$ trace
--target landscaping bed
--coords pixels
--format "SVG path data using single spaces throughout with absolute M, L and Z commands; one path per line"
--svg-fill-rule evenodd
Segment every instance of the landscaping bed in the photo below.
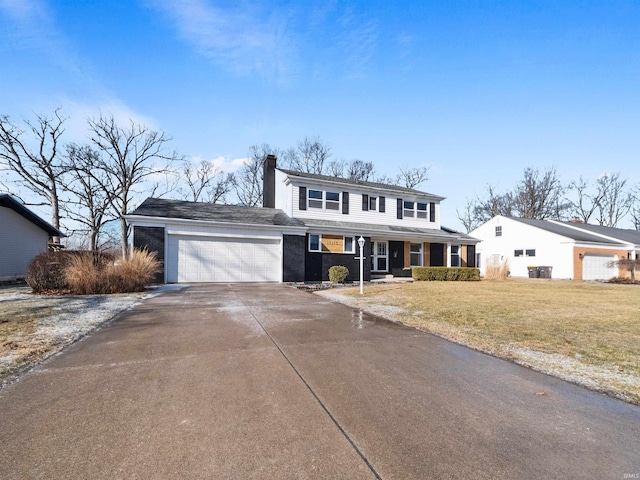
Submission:
M 317 293 L 370 313 L 389 318 L 498 357 L 505 358 L 546 373 L 640 404 L 640 290 L 637 285 L 622 285 L 542 279 L 510 279 L 503 281 L 455 282 L 421 282 L 368 286 L 363 296 L 354 288 L 322 291 Z

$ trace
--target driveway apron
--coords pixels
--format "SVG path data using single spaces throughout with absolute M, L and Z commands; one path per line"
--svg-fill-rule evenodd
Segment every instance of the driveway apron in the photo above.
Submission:
M 0 478 L 473 478 L 613 478 L 640 478 L 640 408 L 451 343 L 425 333 L 378 319 L 306 292 L 275 284 L 196 285 L 147 299 L 109 325 L 57 355 L 0 392 Z

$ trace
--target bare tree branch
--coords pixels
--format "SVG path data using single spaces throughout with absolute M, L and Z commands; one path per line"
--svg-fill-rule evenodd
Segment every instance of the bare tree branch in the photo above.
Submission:
M 59 191 L 61 179 L 65 173 L 61 157 L 58 152 L 60 139 L 64 132 L 63 125 L 66 119 L 60 115 L 60 109 L 56 109 L 52 117 L 41 115 L 36 115 L 36 122 L 24 121 L 27 127 L 26 132 L 15 125 L 7 115 L 0 116 L 0 163 L 18 176 L 18 183 L 40 197 L 44 199 L 43 204 L 51 205 L 51 222 L 56 228 L 60 228 L 60 206 Z M 28 145 L 35 142 L 33 148 Z M 30 139 L 24 139 L 26 134 Z

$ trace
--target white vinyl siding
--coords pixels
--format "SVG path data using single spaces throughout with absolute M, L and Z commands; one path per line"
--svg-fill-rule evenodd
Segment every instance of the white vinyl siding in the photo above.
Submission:
M 291 200 L 283 203 L 291 206 L 290 216 L 297 218 L 319 219 L 368 224 L 380 224 L 398 226 L 436 229 L 440 229 L 440 206 L 438 202 L 430 199 L 408 198 L 402 200 L 414 201 L 414 216 L 397 220 L 396 202 L 398 198 L 402 198 L 397 194 L 392 194 L 375 191 L 360 190 L 351 185 L 329 186 L 321 186 L 298 182 L 289 185 L 289 192 Z M 323 208 L 309 208 L 305 210 L 299 210 L 300 191 L 299 186 L 307 187 L 307 195 L 310 190 L 338 193 L 340 190 L 340 197 L 342 201 L 342 192 L 349 192 L 349 215 L 342 214 L 342 208 L 334 210 Z M 366 211 L 361 210 L 363 195 L 369 195 L 367 206 L 371 207 L 371 196 L 376 199 L 376 211 L 370 209 Z M 422 203 L 427 205 L 426 218 L 417 218 L 415 212 L 415 203 Z M 435 202 L 435 218 L 429 218 L 429 202 Z M 380 212 L 380 197 L 385 197 L 385 212 Z

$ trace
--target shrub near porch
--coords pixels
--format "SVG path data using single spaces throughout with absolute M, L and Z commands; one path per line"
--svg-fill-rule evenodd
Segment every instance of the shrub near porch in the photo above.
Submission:
M 516 361 L 546 372 L 640 403 L 640 287 L 633 285 L 621 285 L 541 279 L 508 279 L 504 281 L 457 282 L 415 282 L 411 284 L 391 284 L 367 287 L 364 297 L 360 300 L 357 290 L 341 291 L 352 297 L 355 306 L 375 312 L 376 305 L 399 307 L 398 319 L 407 324 L 436 334 L 479 350 Z

